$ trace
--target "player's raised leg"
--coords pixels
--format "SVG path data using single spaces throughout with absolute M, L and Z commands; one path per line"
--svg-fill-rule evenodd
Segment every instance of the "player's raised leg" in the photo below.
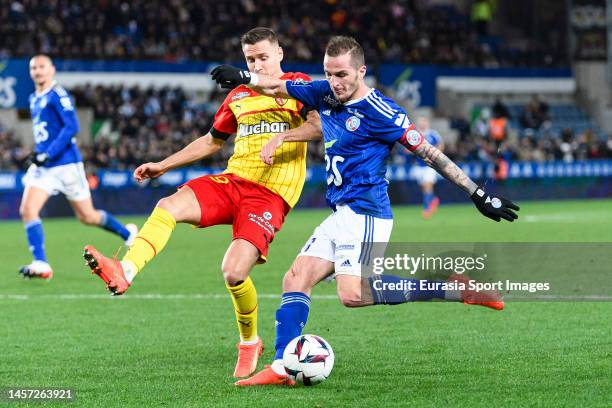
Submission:
M 107 288 L 115 295 L 121 295 L 128 289 L 133 279 L 144 267 L 149 262 L 164 248 L 175 228 L 177 222 L 183 222 L 196 225 L 200 222 L 201 216 L 200 206 L 191 188 L 185 186 L 174 194 L 168 197 L 161 199 L 135 238 L 133 243 L 121 261 L 108 258 L 95 249 L 92 245 L 86 245 L 84 253 L 84 257 L 89 267 L 107 284 Z
M 85 225 L 98 226 L 122 238 L 127 246 L 131 245 L 136 235 L 138 228 L 133 224 L 123 225 L 111 214 L 103 210 L 99 210 L 94 208 L 91 196 L 82 199 L 70 201 L 70 203 L 79 221 Z
M 238 358 L 234 372 L 234 377 L 247 377 L 255 371 L 259 357 L 263 350 L 263 344 L 257 333 L 258 306 L 256 289 L 251 278 L 249 277 L 249 273 L 260 257 L 260 251 L 249 241 L 239 238 L 232 241 L 224 257 L 222 264 L 222 270 L 228 292 L 232 300 L 240 337 L 240 341 L 237 345 L 238 351 Z
M 33 259 L 32 263 L 21 267 L 19 272 L 25 278 L 37 278 L 50 279 L 53 275 L 52 267 L 48 264 L 46 256 L 44 231 L 40 217 L 40 212 L 49 197 L 49 193 L 41 188 L 31 186 L 27 186 L 24 191 L 19 211 L 25 228 L 26 236 Z
M 283 282 L 283 293 L 280 306 L 276 313 L 276 330 L 275 355 L 273 363 L 250 378 L 236 382 L 236 386 L 275 385 L 291 385 L 295 384 L 286 374 L 282 360 L 284 351 L 288 343 L 294 338 L 300 335 L 307 322 L 309 311 L 311 289 L 321 280 L 333 273 L 333 263 L 329 260 L 311 256 L 302 255 L 297 257 L 289 270 L 285 275 Z

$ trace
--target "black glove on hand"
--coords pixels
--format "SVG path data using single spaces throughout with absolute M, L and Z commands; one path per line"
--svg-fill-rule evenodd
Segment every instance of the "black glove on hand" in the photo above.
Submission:
M 28 159 L 29 163 L 34 164 L 39 167 L 42 167 L 48 160 L 48 154 L 46 153 L 42 153 L 32 152 L 29 157 Z
M 508 199 L 498 196 L 491 196 L 487 193 L 486 193 L 482 187 L 478 187 L 475 192 L 471 196 L 471 198 L 478 210 L 485 216 L 499 223 L 502 218 L 512 223 L 518 216 L 513 210 L 518 211 L 521 209 Z
M 240 69 L 230 65 L 221 65 L 216 67 L 211 71 L 212 79 L 218 83 L 223 89 L 232 89 L 242 84 L 246 85 L 251 83 L 252 74 L 249 71 Z

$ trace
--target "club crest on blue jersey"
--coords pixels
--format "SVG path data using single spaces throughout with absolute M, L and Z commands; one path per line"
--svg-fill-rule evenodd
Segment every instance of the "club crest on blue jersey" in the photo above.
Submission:
M 407 135 L 407 139 L 408 143 L 412 146 L 417 146 L 422 143 L 422 139 L 423 139 L 421 135 L 418 131 L 414 130 L 410 130 Z
M 352 116 L 347 119 L 345 123 L 346 129 L 353 132 L 359 128 L 361 122 L 359 118 L 355 116 Z

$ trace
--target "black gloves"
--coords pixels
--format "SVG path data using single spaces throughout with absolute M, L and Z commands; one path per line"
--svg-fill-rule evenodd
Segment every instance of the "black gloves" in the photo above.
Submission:
M 252 75 L 249 71 L 240 69 L 230 65 L 221 65 L 216 67 L 211 71 L 212 79 L 218 83 L 223 89 L 232 89 L 242 84 L 247 85 L 251 83 Z
M 512 222 L 519 217 L 513 210 L 518 211 L 521 209 L 508 199 L 498 196 L 491 196 L 487 193 L 486 193 L 482 187 L 478 187 L 475 192 L 471 196 L 471 198 L 478 210 L 485 216 L 497 222 L 499 222 L 502 218 L 510 222 Z
M 39 167 L 42 167 L 47 162 L 49 158 L 47 153 L 42 153 L 32 152 L 29 157 L 28 160 L 30 164 L 34 164 Z

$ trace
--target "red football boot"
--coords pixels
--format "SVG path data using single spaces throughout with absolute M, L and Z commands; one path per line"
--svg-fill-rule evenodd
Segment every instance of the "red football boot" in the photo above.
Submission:
M 455 274 L 449 277 L 449 282 L 456 282 L 465 283 L 466 289 L 461 291 L 461 301 L 465 304 L 485 306 L 497 310 L 504 310 L 504 304 L 503 297 L 498 292 L 492 291 L 482 291 L 478 292 L 468 289 L 470 278 L 464 275 L 459 274 Z
M 234 383 L 237 386 L 245 386 L 268 385 L 273 385 L 294 386 L 296 381 L 290 379 L 287 375 L 282 375 L 278 374 L 273 370 L 271 366 L 266 365 L 264 369 L 260 371 L 252 377 L 246 379 L 240 380 Z
M 118 260 L 109 258 L 104 256 L 91 245 L 87 245 L 84 249 L 83 257 L 87 264 L 94 274 L 98 275 L 106 284 L 109 291 L 116 296 L 122 294 L 129 288 L 130 284 L 125 277 L 123 268 Z
M 238 359 L 235 368 L 234 377 L 239 378 L 250 376 L 256 369 L 259 356 L 263 353 L 263 343 L 260 337 L 256 344 L 248 345 L 237 343 L 238 353 Z

